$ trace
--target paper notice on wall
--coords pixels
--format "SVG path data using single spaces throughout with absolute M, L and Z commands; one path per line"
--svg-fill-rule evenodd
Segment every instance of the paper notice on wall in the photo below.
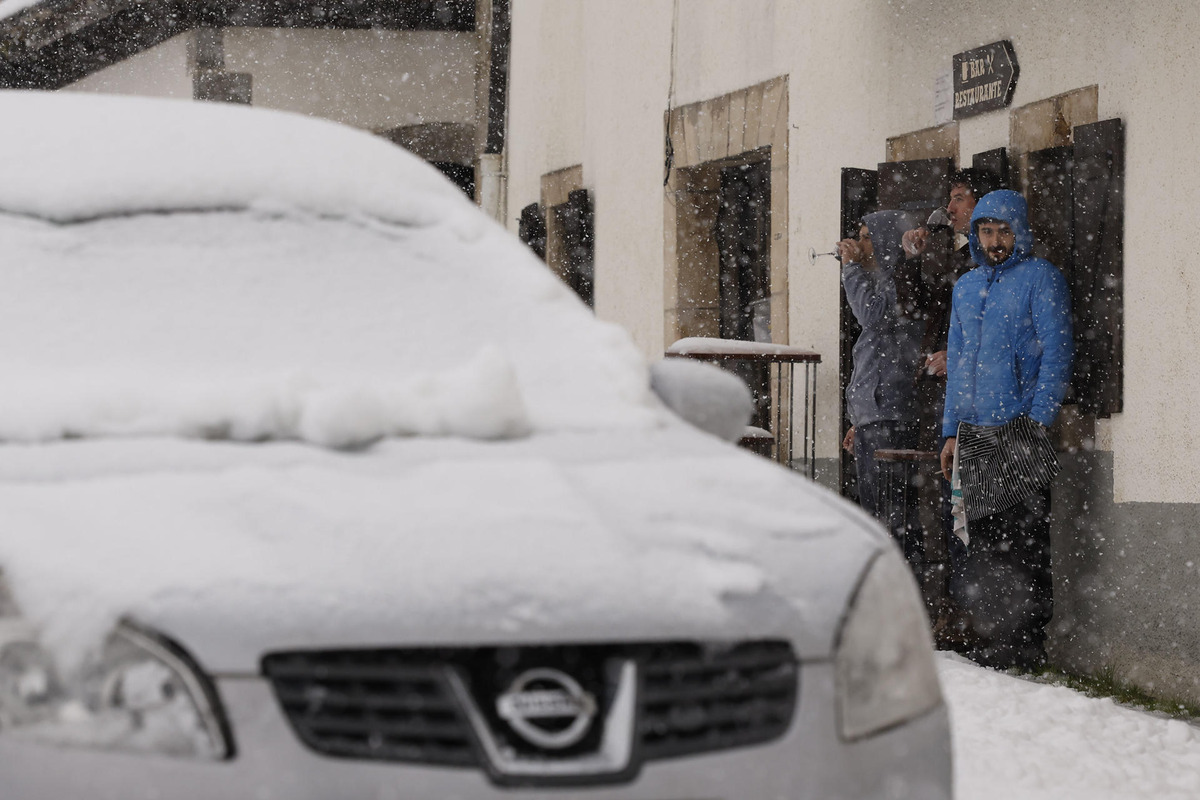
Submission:
M 953 120 L 953 66 L 949 64 L 937 72 L 934 78 L 934 117 L 935 125 L 943 125 Z

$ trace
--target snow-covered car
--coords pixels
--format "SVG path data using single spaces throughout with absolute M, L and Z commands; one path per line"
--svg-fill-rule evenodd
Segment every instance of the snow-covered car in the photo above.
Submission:
M 648 366 L 625 332 L 598 320 L 525 248 L 427 165 L 383 140 L 315 119 L 213 104 L 12 92 L 0 96 L 0 547 L 0 797 L 17 798 L 739 798 L 949 798 L 949 733 L 921 603 L 906 565 L 877 525 L 832 493 L 681 421 L 651 392 Z

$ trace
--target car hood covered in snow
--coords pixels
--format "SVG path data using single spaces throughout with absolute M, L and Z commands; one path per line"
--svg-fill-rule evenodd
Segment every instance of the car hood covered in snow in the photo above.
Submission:
M 157 440 L 74 442 L 45 446 L 10 446 L 0 453 L 0 502 L 7 518 L 0 537 L 8 583 L 24 615 L 41 627 L 43 639 L 68 664 L 82 663 L 120 616 L 128 615 L 180 639 L 209 670 L 254 671 L 262 654 L 275 649 L 347 646 L 386 647 L 440 644 L 778 636 L 791 638 L 806 659 L 828 656 L 853 583 L 881 541 L 867 521 L 845 503 L 772 464 L 695 434 L 679 425 L 639 438 L 568 434 L 495 444 L 425 439 L 388 442 L 354 455 L 294 444 L 236 445 Z

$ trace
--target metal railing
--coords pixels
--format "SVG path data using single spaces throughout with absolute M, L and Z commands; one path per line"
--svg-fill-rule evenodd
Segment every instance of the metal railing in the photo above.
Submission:
M 666 357 L 685 357 L 725 366 L 738 362 L 753 364 L 767 364 L 771 397 L 770 426 L 769 432 L 772 441 L 769 453 L 778 463 L 803 472 L 810 478 L 815 478 L 816 394 L 816 369 L 822 358 L 818 353 L 786 345 L 702 337 L 692 337 L 677 340 L 666 351 Z M 750 432 L 743 442 L 753 450 L 755 441 L 761 443 L 765 437 Z M 802 373 L 798 388 L 803 400 L 797 401 L 797 372 Z M 798 364 L 803 370 L 795 370 Z

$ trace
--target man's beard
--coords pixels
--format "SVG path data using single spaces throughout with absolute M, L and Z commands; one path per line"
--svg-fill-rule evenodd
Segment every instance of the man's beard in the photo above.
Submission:
M 1006 261 L 1011 255 L 1011 251 L 993 251 L 989 250 L 984 253 L 989 266 L 998 266 Z

